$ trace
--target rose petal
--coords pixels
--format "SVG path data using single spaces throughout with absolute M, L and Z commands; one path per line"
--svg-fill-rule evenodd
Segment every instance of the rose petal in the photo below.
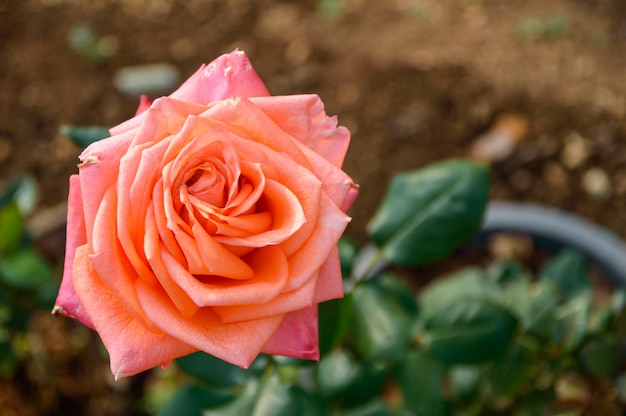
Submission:
M 348 211 L 351 207 L 355 201 L 358 195 L 359 191 L 358 185 L 354 184 L 353 183 L 348 194 L 343 202 L 344 203 L 341 205 L 341 209 L 345 212 L 349 212 Z
M 87 244 L 85 227 L 83 215 L 80 182 L 78 175 L 71 175 L 69 188 L 67 221 L 66 234 L 66 244 L 63 277 L 53 312 L 55 315 L 59 314 L 76 319 L 83 324 L 93 329 L 94 325 L 82 305 L 75 292 L 72 281 L 73 277 L 72 271 L 73 267 L 76 249 L 81 246 Z
M 160 97 L 153 101 L 147 109 L 134 117 L 119 124 L 109 129 L 111 136 L 119 135 L 129 133 L 134 135 L 143 127 L 145 128 L 140 135 L 139 144 L 147 140 L 152 141 L 156 137 L 150 137 L 150 129 L 157 127 L 163 124 L 172 126 L 171 122 L 181 123 L 180 118 L 176 116 L 176 112 L 184 116 L 184 111 L 177 111 L 185 108 L 189 109 L 189 114 L 197 114 L 202 111 L 206 110 L 206 105 L 200 105 L 196 103 L 191 103 L 166 97 Z M 166 118 L 166 116 L 172 115 L 171 119 Z
M 134 282 L 139 278 L 138 271 L 132 267 L 128 260 L 123 254 L 115 234 L 110 230 L 115 230 L 116 202 L 114 189 L 112 186 L 103 199 L 94 223 L 93 239 L 90 248 L 93 254 L 89 254 L 92 266 L 100 277 L 100 281 L 104 284 L 127 310 L 129 314 L 133 316 L 150 330 L 157 330 L 146 316 L 137 299 L 134 288 Z M 157 281 L 151 270 L 145 269 L 149 276 L 144 276 L 144 279 L 156 285 Z M 89 279 L 91 275 L 80 275 L 74 277 L 81 280 Z
M 178 263 L 186 263 L 185 258 L 172 230 L 168 226 L 168 219 L 164 210 L 164 191 L 163 178 L 160 178 L 152 189 L 152 201 L 155 217 L 155 221 L 159 234 L 160 241 L 163 243 L 169 253 L 175 258 Z
M 161 97 L 154 101 L 148 110 L 137 118 L 141 118 L 140 123 L 134 131 L 132 146 L 133 147 L 148 143 L 156 143 L 173 134 L 179 134 L 183 131 L 188 132 L 184 127 L 190 117 L 194 116 L 206 111 L 207 106 L 173 99 L 169 97 Z
M 343 284 L 338 247 L 336 244 L 325 262 L 320 269 L 318 275 L 316 285 L 314 298 L 313 299 L 314 303 L 319 303 L 334 299 L 340 298 L 344 296 Z
M 289 276 L 289 272 L 286 259 L 279 247 L 270 246 L 254 250 L 245 257 L 245 261 L 254 271 L 254 277 L 245 281 L 229 281 L 219 276 L 193 276 L 166 251 L 161 250 L 161 258 L 169 274 L 179 287 L 199 306 L 203 307 L 225 305 L 253 304 L 260 305 L 277 297 L 282 291 Z
M 184 241 L 187 250 L 183 247 L 183 253 L 194 256 L 199 255 L 202 262 L 208 272 L 203 274 L 210 274 L 235 279 L 247 280 L 253 277 L 254 271 L 242 260 L 231 252 L 217 241 L 214 237 L 210 235 L 196 222 L 192 228 L 195 244 L 191 245 L 191 241 L 186 238 L 178 241 Z
M 320 201 L 320 208 L 315 228 L 309 238 L 289 259 L 290 278 L 285 290 L 293 290 L 297 289 L 307 282 L 312 276 L 317 275 L 320 268 L 332 253 L 345 229 L 350 221 L 350 218 L 334 205 L 326 195 L 322 194 Z M 339 273 L 336 278 L 341 281 L 341 274 Z
M 187 293 L 177 284 L 169 273 L 161 257 L 161 253 L 163 250 L 163 246 L 158 237 L 158 230 L 155 223 L 155 218 L 153 209 L 151 206 L 146 215 L 146 236 L 144 245 L 145 255 L 149 263 L 159 282 L 177 308 L 185 318 L 191 318 L 198 310 L 198 305 L 193 302 Z
M 116 190 L 117 194 L 116 222 L 115 224 L 119 243 L 126 256 L 141 278 L 145 279 L 148 284 L 155 284 L 154 274 L 149 269 L 143 247 L 143 241 L 146 231 L 144 227 L 146 212 L 151 201 L 151 194 L 145 189 L 152 189 L 160 174 L 160 161 L 166 146 L 165 142 L 161 142 L 144 150 L 144 146 L 137 146 L 131 149 L 120 161 L 120 173 L 118 178 Z
M 82 277 L 74 282 L 76 292 L 87 313 L 92 319 L 95 328 L 109 353 L 111 370 L 117 379 L 133 375 L 157 366 L 179 357 L 190 354 L 198 349 L 162 332 L 156 333 L 147 330 L 133 315 L 129 314 L 127 308 L 119 302 L 118 297 L 112 293 L 101 281 L 89 260 L 87 246 L 81 246 L 77 250 L 73 273 Z
M 268 179 L 265 183 L 265 189 L 262 200 L 263 205 L 267 206 L 266 211 L 270 213 L 272 223 L 270 229 L 259 233 L 242 237 L 220 235 L 216 235 L 214 239 L 218 242 L 229 245 L 237 246 L 256 247 L 279 244 L 291 237 L 296 232 L 305 224 L 306 220 L 300 201 L 292 191 L 285 186 L 273 180 Z
M 355 186 L 351 178 L 343 171 L 310 149 L 300 144 L 302 151 L 308 159 L 311 167 L 311 170 L 323 183 L 322 189 L 333 201 L 339 208 L 343 206 L 348 195 Z
M 303 154 L 293 137 L 287 133 L 282 129 L 259 108 L 252 103 L 248 98 L 239 98 L 220 101 L 203 113 L 201 117 L 220 121 L 230 126 L 238 127 L 246 131 L 249 137 L 250 141 L 256 142 L 268 148 L 280 153 L 286 154 L 297 164 L 308 168 L 308 160 Z
M 211 308 L 201 308 L 192 320 L 183 318 L 164 292 L 160 289 L 147 286 L 142 280 L 137 280 L 137 293 L 142 305 L 154 323 L 158 325 L 163 331 L 176 339 L 233 364 L 247 368 L 256 357 L 283 320 L 285 314 L 278 314 L 267 318 L 229 324 L 225 324 L 213 313 Z
M 232 97 L 255 97 L 268 96 L 269 92 L 253 68 L 244 52 L 235 50 L 231 53 L 222 55 L 207 65 L 203 65 L 169 97 L 191 102 L 203 104 Z
M 280 96 L 256 98 L 252 98 L 251 102 L 257 106 L 285 131 L 300 141 L 306 146 L 338 167 L 342 166 L 350 141 L 350 133 L 345 127 L 337 126 L 337 117 L 327 117 L 323 103 L 318 95 L 290 95 L 288 96 Z
M 266 147 L 261 144 L 238 138 L 232 138 L 232 142 L 244 160 L 258 159 L 260 151 L 265 159 L 261 166 L 266 178 L 281 184 L 294 194 L 307 220 L 281 245 L 288 258 L 307 241 L 316 225 L 320 203 L 322 182 L 308 170 L 280 152 L 276 152 Z M 242 245 L 246 243 L 239 240 L 228 241 L 226 237 L 217 237 L 223 244 Z M 280 170 L 275 168 L 280 165 Z
M 264 346 L 262 352 L 268 354 L 285 356 L 302 359 L 319 360 L 318 331 L 318 308 L 316 304 L 312 306 L 288 313 L 283 321 L 268 343 Z
M 258 304 L 242 305 L 235 305 L 215 306 L 213 309 L 225 323 L 235 322 L 239 322 L 269 317 L 273 315 L 291 312 L 313 305 L 313 300 L 315 292 L 316 279 L 312 279 L 297 290 L 282 293 L 274 299 L 263 304 L 261 308 Z
M 153 101 L 154 100 L 147 96 L 142 94 L 141 96 L 140 94 L 140 101 L 137 109 L 135 115 L 139 115 L 145 111 L 149 108 Z
M 212 214 L 220 220 L 215 222 L 216 230 L 216 234 L 221 236 L 242 238 L 257 235 L 267 230 L 272 224 L 273 219 L 270 213 L 266 211 L 248 215 L 243 215 L 232 217 L 222 215 Z
M 79 166 L 79 174 L 85 225 L 86 225 L 87 240 L 91 241 L 92 225 L 98 210 L 100 202 L 107 191 L 110 187 L 115 185 L 118 175 L 119 162 L 122 156 L 126 153 L 132 139 L 132 132 L 95 142 L 85 149 L 79 157 L 82 163 Z

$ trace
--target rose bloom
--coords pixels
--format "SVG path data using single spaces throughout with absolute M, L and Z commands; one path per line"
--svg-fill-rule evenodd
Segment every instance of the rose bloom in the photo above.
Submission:
M 341 169 L 350 138 L 348 130 L 326 115 L 320 98 L 315 95 L 271 96 L 243 52 L 235 51 L 199 68 L 175 93 L 151 102 L 143 100 L 136 116 L 110 130 L 111 137 L 91 144 L 80 156 L 79 173 L 70 178 L 66 252 L 64 274 L 53 314 L 72 317 L 97 331 L 110 355 L 111 369 L 116 378 L 132 375 L 200 350 L 242 367 L 248 367 L 260 352 L 309 359 L 318 359 L 317 303 L 343 296 L 337 243 L 350 219 L 345 213 L 356 196 L 356 185 Z

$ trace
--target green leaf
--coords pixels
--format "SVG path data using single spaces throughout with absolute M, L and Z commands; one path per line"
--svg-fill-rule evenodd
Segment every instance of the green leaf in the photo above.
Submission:
M 424 344 L 433 354 L 447 364 L 477 364 L 490 361 L 501 356 L 506 352 L 515 332 L 517 325 L 516 319 L 507 311 L 501 307 L 486 301 L 471 299 L 460 299 L 445 309 L 439 311 L 426 321 L 425 325 Z
M 590 292 L 586 292 L 569 300 L 569 301 L 558 308 L 555 314 L 558 325 L 555 334 L 557 338 L 557 342 L 564 347 L 565 351 L 570 352 L 579 347 L 587 336 L 590 330 L 589 325 L 589 321 L 591 313 L 591 306 L 592 300 Z
M 177 359 L 176 362 L 181 370 L 213 385 L 230 387 L 242 385 L 251 375 L 255 374 L 254 368 L 260 364 L 264 366 L 267 362 L 267 357 L 260 356 L 251 366 L 249 370 L 244 369 L 231 364 L 204 352 L 198 352 Z
M 290 389 L 290 393 L 293 397 L 297 405 L 299 413 L 298 416 L 324 416 L 327 414 L 326 407 L 318 396 L 310 394 L 297 386 L 292 386 Z
M 619 369 L 622 356 L 622 352 L 620 350 L 620 346 L 615 336 L 611 334 L 601 338 L 592 340 L 585 344 L 579 352 L 579 358 L 584 368 L 593 374 L 604 376 L 614 376 Z
M 414 290 L 410 287 L 396 275 L 390 272 L 386 272 L 376 277 L 372 284 L 374 284 L 382 289 L 387 293 L 395 297 L 413 317 L 416 317 L 418 312 L 418 306 L 415 297 Z
M 14 203 L 18 206 L 20 213 L 24 216 L 30 214 L 34 209 L 38 199 L 38 186 L 35 178 L 31 175 L 22 175 L 20 177 L 10 180 L 7 186 L 0 190 L 0 210 L 7 204 Z
M 360 366 L 349 352 L 344 350 L 340 350 L 332 353 L 323 358 L 320 362 L 317 369 L 317 381 L 319 393 L 325 398 L 329 400 L 342 396 L 358 377 Z
M 15 202 L 15 195 L 19 188 L 21 181 L 20 179 L 13 179 L 8 182 L 8 184 L 0 190 L 0 208 L 1 208 L 10 203 Z
M 389 416 L 393 414 L 388 408 L 384 401 L 377 398 L 359 406 L 340 413 L 338 415 L 345 416 Z
M 0 255 L 17 248 L 21 241 L 24 233 L 22 216 L 16 203 L 14 202 L 13 202 L 0 206 Z
M 447 309 L 451 305 L 462 299 L 497 299 L 500 294 L 500 290 L 493 282 L 486 278 L 482 270 L 473 267 L 469 267 L 449 275 L 440 277 L 434 280 L 421 290 L 419 297 L 419 302 L 421 309 L 422 317 L 426 319 L 434 314 Z
M 243 389 L 236 395 L 234 399 L 221 406 L 207 409 L 201 414 L 204 416 L 226 416 L 253 415 L 254 407 L 261 390 L 261 379 L 250 379 L 243 387 Z
M 329 401 L 339 399 L 349 404 L 362 403 L 380 392 L 384 385 L 385 377 L 384 369 L 368 364 L 360 364 L 355 359 L 348 351 L 340 350 L 330 354 L 321 360 L 317 369 L 317 382 L 319 393 L 325 400 Z
M 527 282 L 531 282 L 531 275 L 520 263 L 514 260 L 508 261 L 495 261 L 488 269 L 486 273 L 488 278 L 495 283 L 501 286 L 506 286 L 512 283 L 522 280 Z
M 48 263 L 41 257 L 29 248 L 6 254 L 0 261 L 0 279 L 5 282 L 8 286 L 19 289 L 34 289 L 47 282 L 52 278 L 52 272 Z
M 463 160 L 452 160 L 429 166 L 423 169 L 398 175 L 392 180 L 390 187 L 377 213 L 368 225 L 368 230 L 374 242 L 382 248 L 383 257 L 393 264 L 404 266 L 414 266 L 445 257 L 473 235 L 480 226 L 489 197 L 489 172 L 486 166 Z
M 180 388 L 174 395 L 156 414 L 156 416 L 201 415 L 203 409 L 220 405 L 233 398 L 233 393 L 222 390 L 213 390 L 197 386 L 187 385 Z
M 243 390 L 236 396 L 234 400 L 221 407 L 207 410 L 202 414 L 205 416 L 238 416 L 242 415 L 257 416 L 273 415 L 298 416 L 303 414 L 303 402 L 300 395 L 295 393 L 290 387 L 281 383 L 278 375 L 275 371 L 265 375 L 261 380 L 257 379 L 252 379 L 245 385 Z
M 344 236 L 339 240 L 338 245 L 342 274 L 343 277 L 345 278 L 351 275 L 353 265 L 358 253 L 358 247 L 356 243 L 347 237 Z
M 300 415 L 300 406 L 295 396 L 291 392 L 288 386 L 281 384 L 277 373 L 272 373 L 269 377 L 265 379 L 258 396 L 252 414 L 253 416 L 274 415 Z
M 449 378 L 454 391 L 454 397 L 461 400 L 468 399 L 476 392 L 479 385 L 481 373 L 479 367 L 475 366 L 454 366 L 449 369 Z
M 349 331 L 352 319 L 352 294 L 347 294 L 342 298 L 328 301 L 320 303 L 318 307 L 319 335 L 319 344 L 320 354 L 322 357 L 335 348 L 340 345 Z
M 104 126 L 75 126 L 65 125 L 60 127 L 60 133 L 64 135 L 81 147 L 85 148 L 95 142 L 105 138 L 110 137 L 109 128 Z
M 626 372 L 621 372 L 617 378 L 616 385 L 617 394 L 620 401 L 625 402 L 626 402 Z
M 58 293 L 59 289 L 59 285 L 56 279 L 51 279 L 45 282 L 38 286 L 35 295 L 32 299 L 33 301 L 32 303 L 33 307 L 44 310 L 51 310 L 55 303 Z
M 609 302 L 604 303 L 593 310 L 589 322 L 589 332 L 592 333 L 611 332 L 616 331 L 618 332 L 626 330 L 625 322 L 626 310 L 624 307 L 626 298 L 626 292 L 624 288 L 616 288 L 611 296 Z
M 565 299 L 570 299 L 578 295 L 582 292 L 590 291 L 590 283 L 586 271 L 586 266 L 584 258 L 580 252 L 572 250 L 564 250 L 541 269 L 538 276 L 540 281 L 551 283 L 556 287 L 560 295 Z
M 408 346 L 412 322 L 411 315 L 400 299 L 385 290 L 371 281 L 368 281 L 356 287 L 353 293 L 354 333 L 355 348 L 359 351 L 366 360 L 379 361 L 396 361 Z
M 11 331 L 6 334 L 25 333 L 27 330 L 32 310 L 26 302 L 22 302 L 18 299 L 11 299 L 11 303 L 7 305 L 3 305 L 2 327 Z
M 19 180 L 17 188 L 14 197 L 15 202 L 23 216 L 26 216 L 30 214 L 35 210 L 39 197 L 39 191 L 36 179 L 31 175 L 22 175 Z
M 445 374 L 445 369 L 443 365 L 426 351 L 422 349 L 413 349 L 407 355 L 400 365 L 397 366 L 397 380 L 403 393 L 404 399 L 404 407 L 416 414 L 422 416 L 445 416 L 449 414 L 448 405 L 443 394 L 443 382 Z
M 496 399 L 517 397 L 531 385 L 536 381 L 537 374 L 540 369 L 536 357 L 527 350 L 515 344 L 506 355 L 498 359 L 488 366 L 484 373 L 484 377 L 489 387 L 490 396 Z
M 516 415 L 523 416 L 546 416 L 546 410 L 550 404 L 554 402 L 555 398 L 554 389 L 547 389 L 545 390 L 533 390 L 527 394 L 518 399 L 515 404 Z
M 4 340 L 0 340 L 0 376 L 7 378 L 12 377 L 17 369 L 19 363 L 17 358 L 14 353 L 13 349 L 10 342 Z
M 555 316 L 558 304 L 558 296 L 552 285 L 546 284 L 536 284 L 526 281 L 518 281 L 510 284 L 507 288 L 505 294 L 505 302 L 508 307 L 518 319 L 521 329 L 529 333 L 544 339 L 551 339 L 555 332 L 558 323 Z

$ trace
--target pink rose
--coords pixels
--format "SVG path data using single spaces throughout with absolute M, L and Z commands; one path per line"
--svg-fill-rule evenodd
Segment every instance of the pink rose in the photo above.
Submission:
M 317 95 L 271 96 L 243 52 L 235 51 L 203 66 L 174 93 L 150 103 L 143 100 L 137 115 L 110 130 L 111 137 L 92 144 L 80 155 L 79 174 L 70 178 L 65 270 L 54 313 L 70 316 L 97 331 L 110 355 L 111 369 L 116 378 L 133 375 L 199 350 L 246 368 L 260 352 L 310 359 L 318 359 L 317 304 L 344 295 L 336 243 L 350 220 L 345 213 L 356 196 L 356 185 L 341 169 L 350 138 L 348 130 L 326 115 Z

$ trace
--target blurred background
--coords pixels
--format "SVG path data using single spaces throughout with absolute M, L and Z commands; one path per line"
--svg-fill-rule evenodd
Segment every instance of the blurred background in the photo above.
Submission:
M 204 63 L 236 48 L 245 51 L 272 94 L 316 93 L 322 97 L 328 112 L 351 130 L 353 139 L 344 169 L 361 185 L 361 194 L 351 213 L 354 219 L 346 233 L 357 240 L 365 239 L 364 229 L 393 174 L 447 158 L 469 156 L 493 165 L 493 200 L 532 201 L 576 212 L 626 238 L 626 3 L 622 0 L 302 0 L 0 0 L 0 186 L 21 175 L 30 174 L 38 186 L 38 201 L 27 221 L 39 252 L 51 263 L 56 286 L 60 280 L 64 246 L 63 211 L 70 174 L 75 173 L 80 149 L 58 131 L 63 124 L 113 126 L 133 115 L 141 92 L 154 96 L 167 94 Z M 145 414 L 157 407 L 160 394 L 145 394 L 157 382 L 151 373 L 114 383 L 108 369 L 108 360 L 92 333 L 67 319 L 56 319 L 46 310 L 32 313 L 20 343 L 24 360 L 0 378 L 0 415 L 88 414 L 93 415 Z M 158 378 L 159 392 L 167 391 L 167 379 Z

